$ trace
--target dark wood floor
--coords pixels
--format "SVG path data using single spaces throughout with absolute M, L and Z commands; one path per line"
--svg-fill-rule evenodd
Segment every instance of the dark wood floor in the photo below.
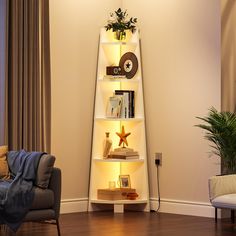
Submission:
M 85 213 L 65 214 L 60 217 L 61 232 L 62 236 L 150 236 L 205 236 L 236 236 L 236 225 L 231 224 L 229 219 L 219 220 L 216 226 L 214 222 L 214 219 L 210 218 L 187 216 L 161 213 L 151 212 L 152 213 L 134 212 L 126 212 L 123 214 L 115 214 L 111 212 L 98 212 L 94 213 Z M 57 234 L 56 226 L 51 224 L 41 223 L 24 223 L 15 235 L 19 236 L 56 236 Z M 13 235 L 11 232 L 0 229 L 0 236 Z

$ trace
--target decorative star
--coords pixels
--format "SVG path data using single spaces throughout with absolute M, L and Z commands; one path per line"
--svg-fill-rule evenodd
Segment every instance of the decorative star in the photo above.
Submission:
M 129 62 L 128 63 L 127 61 L 126 68 L 129 69 L 131 65 Z
M 120 147 L 123 142 L 123 148 L 125 143 L 127 147 L 128 145 L 128 143 L 126 138 L 132 133 L 125 133 L 124 126 L 122 126 L 122 132 L 120 133 L 116 132 L 116 133 L 120 138 L 119 145 Z

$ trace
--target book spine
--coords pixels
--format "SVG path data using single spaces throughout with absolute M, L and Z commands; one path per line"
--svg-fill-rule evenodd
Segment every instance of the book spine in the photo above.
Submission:
M 135 107 L 134 100 L 135 102 L 134 95 L 134 91 L 130 91 L 130 107 L 131 113 L 130 117 L 132 118 L 136 117 L 135 116 L 134 112 L 135 113 L 134 111 Z
M 131 118 L 132 110 L 131 98 L 131 94 L 129 90 L 128 95 L 128 102 L 129 100 L 128 105 L 129 109 L 129 113 L 128 117 Z
M 135 95 L 134 91 L 131 91 L 132 95 L 132 118 L 136 117 L 135 116 L 135 98 L 134 93 Z
M 126 91 L 124 94 L 125 100 L 125 118 L 129 118 L 130 109 L 129 104 L 129 95 Z

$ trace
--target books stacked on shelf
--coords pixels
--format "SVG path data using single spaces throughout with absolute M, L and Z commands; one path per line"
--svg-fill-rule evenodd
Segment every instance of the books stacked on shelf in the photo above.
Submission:
M 107 118 L 134 118 L 135 116 L 135 97 L 135 91 L 131 90 L 115 90 L 114 93 L 115 94 L 111 97 L 109 97 L 108 102 L 106 114 Z
M 108 156 L 108 158 L 113 159 L 123 159 L 127 160 L 132 159 L 139 159 L 139 153 L 130 148 L 118 148 L 113 151 L 112 150 Z
M 122 95 L 123 99 L 123 104 L 121 110 L 121 118 L 134 118 L 134 91 L 132 90 L 115 90 L 115 95 Z

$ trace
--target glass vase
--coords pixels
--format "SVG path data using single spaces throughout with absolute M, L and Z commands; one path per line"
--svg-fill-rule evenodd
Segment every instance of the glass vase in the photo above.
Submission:
M 115 32 L 115 39 L 121 41 L 126 39 L 126 32 L 124 31 L 119 30 Z

